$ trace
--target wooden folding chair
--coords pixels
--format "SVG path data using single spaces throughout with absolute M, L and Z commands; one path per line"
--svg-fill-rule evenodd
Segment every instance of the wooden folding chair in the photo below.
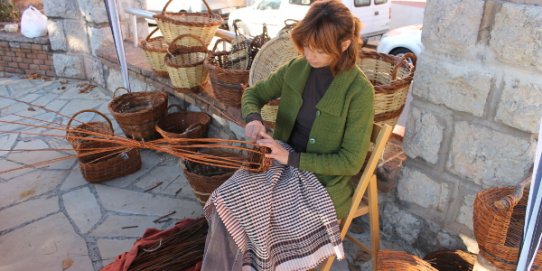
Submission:
M 392 131 L 392 127 L 386 124 L 382 126 L 374 124 L 371 139 L 371 143 L 370 156 L 365 166 L 362 170 L 362 173 L 352 198 L 352 203 L 349 211 L 347 217 L 340 222 L 341 230 L 340 235 L 341 239 L 347 238 L 361 249 L 369 252 L 372 258 L 373 270 L 376 268 L 376 256 L 380 246 L 380 241 L 378 207 L 378 202 L 377 179 L 375 171 Z M 371 244 L 369 249 L 360 241 L 349 234 L 348 231 L 353 219 L 368 214 L 369 216 L 369 221 L 371 237 Z M 335 259 L 334 255 L 329 258 L 320 269 L 320 271 L 326 271 L 330 270 L 332 264 Z

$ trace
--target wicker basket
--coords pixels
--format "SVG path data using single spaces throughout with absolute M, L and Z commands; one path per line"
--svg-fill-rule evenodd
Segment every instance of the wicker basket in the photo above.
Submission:
M 460 250 L 441 250 L 439 251 L 432 252 L 425 256 L 424 260 L 429 263 L 435 268 L 440 271 L 472 271 L 474 265 L 476 261 L 476 255 L 472 253 Z
M 518 261 L 519 250 L 522 239 L 526 207 L 528 199 L 529 190 L 524 188 L 524 185 L 521 184 L 515 187 L 492 188 L 480 191 L 476 196 L 473 208 L 473 222 L 474 234 L 479 247 L 479 254 L 495 266 L 503 270 L 516 270 L 516 266 Z M 542 270 L 542 251 L 538 251 L 536 255 L 534 263 L 531 270 Z
M 250 44 L 250 50 L 249 54 L 250 58 L 249 65 L 248 69 L 250 69 L 254 60 L 255 57 L 263 45 L 268 42 L 271 38 L 269 37 L 267 27 L 265 23 L 263 25 L 262 34 L 255 36 L 252 40 Z
M 237 47 L 239 48 L 232 47 L 229 51 L 226 47 L 229 42 L 223 39 L 219 39 L 216 43 L 208 57 L 205 61 L 205 66 L 209 72 L 209 75 L 216 99 L 225 104 L 230 106 L 239 107 L 241 103 L 241 97 L 244 89 L 242 85 L 248 83 L 249 70 L 246 69 L 249 57 L 248 54 L 248 47 Z M 218 51 L 217 48 L 220 44 L 224 45 L 222 51 Z M 244 65 L 244 68 L 239 67 Z
M 73 147 L 76 152 L 82 143 L 90 141 L 83 138 L 92 137 L 97 137 L 91 133 L 108 134 L 113 135 L 114 131 L 112 124 L 109 118 L 105 115 L 99 111 L 90 109 L 85 109 L 87 110 L 82 110 L 76 113 L 71 117 L 66 126 L 66 139 Z M 72 123 L 78 115 L 82 114 L 85 113 L 93 113 L 98 115 L 107 121 L 105 122 L 101 121 L 97 121 L 85 122 L 78 125 L 72 128 Z
M 207 113 L 201 112 L 189 112 L 177 105 L 171 105 L 167 108 L 177 108 L 179 112 L 170 113 L 157 123 L 155 129 L 165 138 L 201 138 L 206 137 L 209 126 L 211 122 L 211 118 Z
M 155 28 L 146 38 L 146 39 L 140 42 L 140 46 L 144 51 L 146 57 L 153 71 L 159 76 L 164 77 L 168 77 L 168 73 L 164 62 L 164 58 L 167 52 L 168 46 L 163 36 L 151 38 L 151 37 L 159 28 Z
M 359 65 L 365 74 L 374 86 L 375 92 L 375 100 L 374 102 L 375 116 L 374 122 L 381 125 L 388 124 L 393 127 L 396 123 L 404 107 L 414 72 L 414 67 L 407 59 L 416 57 L 412 54 L 406 54 L 400 58 L 395 56 L 379 53 L 373 51 L 363 50 L 361 54 L 361 58 Z
M 165 62 L 172 84 L 176 90 L 183 93 L 198 92 L 201 90 L 201 85 L 205 84 L 207 77 L 207 71 L 204 66 L 204 61 L 207 56 L 207 48 L 197 36 L 191 35 L 180 35 L 172 41 L 168 49 L 168 53 L 165 57 Z M 190 39 L 195 40 L 199 42 L 199 46 L 192 46 L 180 45 L 184 40 L 188 40 Z
M 229 169 L 210 166 L 188 161 L 184 161 L 184 167 L 183 169 L 186 177 L 199 203 L 204 206 L 212 192 L 233 175 L 236 169 Z M 208 149 L 201 151 L 203 152 L 223 157 L 231 157 L 241 159 L 241 155 L 228 151 L 217 149 Z
M 120 87 L 115 90 L 113 99 L 109 104 L 109 110 L 113 115 L 116 120 L 127 137 L 139 140 L 149 140 L 157 138 L 160 136 L 154 128 L 157 122 L 166 115 L 167 109 L 168 97 L 166 93 L 161 91 L 153 92 L 129 92 L 117 97 L 116 97 L 118 90 L 126 88 Z
M 400 251 L 384 250 L 380 250 L 377 255 L 377 263 L 376 270 L 379 271 L 438 271 L 438 270 L 425 261 L 416 256 Z
M 218 28 L 223 22 L 223 20 L 221 16 L 212 12 L 208 4 L 205 0 L 202 0 L 207 9 L 207 13 L 197 13 L 179 12 L 175 13 L 171 12 L 166 12 L 166 9 L 173 0 L 169 0 L 162 10 L 162 13 L 154 15 L 154 17 L 159 27 L 165 38 L 167 43 L 171 43 L 177 36 L 189 34 L 198 37 L 206 47 L 210 43 Z M 194 43 L 194 41 L 187 40 L 184 46 L 199 45 L 199 43 Z

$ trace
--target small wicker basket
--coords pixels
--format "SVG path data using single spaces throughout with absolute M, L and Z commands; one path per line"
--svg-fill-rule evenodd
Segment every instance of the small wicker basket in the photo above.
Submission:
M 152 140 L 160 136 L 154 128 L 157 122 L 166 115 L 167 111 L 168 97 L 166 93 L 162 91 L 150 92 L 131 92 L 122 87 L 115 89 L 113 100 L 109 104 L 109 110 L 112 114 L 127 137 L 139 140 Z M 120 96 L 116 96 L 118 91 L 123 89 L 129 92 Z
M 163 8 L 162 13 L 154 15 L 154 16 L 159 28 L 163 34 L 167 43 L 172 43 L 174 39 L 180 35 L 193 35 L 199 38 L 206 47 L 210 43 L 218 28 L 223 22 L 223 20 L 221 16 L 212 12 L 208 4 L 205 0 L 202 0 L 207 9 L 207 13 L 171 12 L 166 12 L 167 8 L 173 0 L 169 0 Z M 186 40 L 183 45 L 188 46 L 195 45 L 199 45 L 199 43 L 194 43 L 194 41 Z
M 250 61 L 248 69 L 250 69 L 254 60 L 255 57 L 263 45 L 268 42 L 271 38 L 268 34 L 267 25 L 264 23 L 263 25 L 262 34 L 255 36 L 252 40 L 250 44 L 250 51 L 249 53 L 250 57 Z
M 203 138 L 207 136 L 207 131 L 212 119 L 207 113 L 201 112 L 189 112 L 178 105 L 173 104 L 168 107 L 168 112 L 170 108 L 177 108 L 179 112 L 169 113 L 157 123 L 155 129 L 165 138 Z
M 377 259 L 376 270 L 379 271 L 439 271 L 433 267 L 427 262 L 423 260 L 416 256 L 407 253 L 402 251 L 380 250 L 377 254 Z
M 93 135 L 93 133 L 105 134 L 109 134 L 113 135 L 114 131 L 113 126 L 110 120 L 107 116 L 100 112 L 96 110 L 90 109 L 85 109 L 87 110 L 82 110 L 76 113 L 71 117 L 66 126 L 66 139 L 73 147 L 77 151 L 82 143 L 87 142 L 92 140 L 84 140 L 87 138 L 95 137 L 98 135 Z M 84 113 L 90 113 L 97 114 L 107 121 L 106 122 L 100 121 L 95 121 L 85 122 L 78 125 L 72 128 L 72 122 L 76 121 L 76 117 Z
M 241 103 L 241 98 L 244 88 L 241 86 L 248 83 L 249 70 L 246 69 L 249 60 L 248 47 L 240 47 L 236 48 L 232 45 L 230 50 L 227 49 L 228 40 L 218 39 L 209 56 L 205 61 L 205 66 L 209 72 L 209 76 L 212 84 L 215 97 L 221 102 L 230 106 L 239 107 Z M 217 48 L 221 43 L 223 47 L 222 51 L 218 51 Z
M 152 35 L 160 29 L 156 28 L 151 32 L 150 32 L 146 39 L 140 42 L 140 46 L 144 51 L 146 57 L 153 71 L 159 76 L 164 77 L 168 77 L 168 73 L 164 62 L 164 58 L 167 52 L 168 45 L 165 41 L 164 37 L 155 37 L 151 38 Z
M 165 62 L 172 84 L 176 90 L 182 93 L 199 92 L 201 89 L 201 85 L 205 84 L 207 77 L 207 70 L 204 66 L 204 61 L 207 56 L 207 48 L 197 36 L 188 34 L 186 35 L 181 35 L 174 39 L 169 46 L 167 55 L 165 57 Z M 188 40 L 189 38 L 198 42 L 200 46 L 190 46 L 182 45 L 184 40 Z

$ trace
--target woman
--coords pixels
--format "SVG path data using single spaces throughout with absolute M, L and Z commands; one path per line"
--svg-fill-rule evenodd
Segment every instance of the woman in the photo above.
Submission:
M 314 2 L 303 20 L 292 30 L 291 37 L 301 56 L 291 61 L 274 73 L 269 78 L 244 92 L 242 102 L 242 112 L 246 119 L 245 135 L 259 144 L 271 148 L 271 153 L 266 156 L 275 160 L 275 165 L 268 172 L 258 175 L 238 172 L 233 176 L 240 180 L 237 185 L 231 185 L 230 180 L 213 194 L 205 209 L 210 222 L 210 233 L 207 240 L 203 270 L 240 270 L 241 265 L 248 268 L 273 270 L 279 266 L 284 269 L 299 270 L 312 268 L 335 251 L 340 259 L 343 244 L 334 239 L 338 226 L 335 220 L 346 216 L 353 191 L 350 180 L 361 168 L 368 149 L 374 113 L 373 109 L 374 89 L 356 64 L 359 54 L 361 24 L 341 2 L 335 0 Z M 281 97 L 273 137 L 267 134 L 259 113 L 262 106 L 271 100 Z M 241 215 L 232 212 L 227 208 L 236 209 L 235 201 L 229 201 L 224 198 L 250 197 L 247 185 L 251 189 L 260 189 L 261 202 L 244 208 Z M 293 233 L 297 227 L 320 224 L 333 236 L 326 240 L 312 240 L 314 234 L 305 236 L 306 229 Z M 327 199 L 335 221 L 330 221 L 320 210 L 326 208 Z M 277 242 L 269 244 L 270 249 L 262 249 L 263 242 L 277 237 Z M 285 183 L 284 191 L 278 192 L 274 187 L 267 189 L 268 183 L 278 186 Z M 218 254 L 230 248 L 234 250 L 222 259 L 218 259 Z M 213 258 L 222 263 L 227 262 L 224 266 L 211 264 Z M 312 239 L 294 248 L 292 244 Z M 291 260 L 293 251 L 299 252 L 295 260 Z M 324 194 L 311 181 L 313 177 Z M 224 240 L 221 246 L 212 240 Z M 288 195 L 291 190 L 296 190 L 295 196 Z M 315 217 L 319 217 L 314 221 L 303 223 Z M 324 242 L 331 242 L 331 250 Z M 274 193 L 269 199 L 265 196 L 270 193 Z M 281 258 L 284 253 L 291 256 Z M 287 216 L 295 213 L 296 217 Z M 272 225 L 266 228 L 263 224 Z

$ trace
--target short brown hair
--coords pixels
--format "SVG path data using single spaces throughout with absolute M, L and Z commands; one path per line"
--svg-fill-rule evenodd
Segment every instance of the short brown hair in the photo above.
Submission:
M 291 35 L 293 41 L 299 52 L 303 55 L 303 47 L 307 46 L 312 49 L 319 49 L 332 56 L 331 70 L 335 74 L 354 66 L 358 60 L 361 46 L 361 39 L 360 35 L 361 27 L 361 23 L 358 18 L 354 17 L 346 6 L 337 0 L 323 0 L 314 2 L 305 16 L 294 28 Z M 351 40 L 350 46 L 343 52 L 341 47 L 342 41 Z

